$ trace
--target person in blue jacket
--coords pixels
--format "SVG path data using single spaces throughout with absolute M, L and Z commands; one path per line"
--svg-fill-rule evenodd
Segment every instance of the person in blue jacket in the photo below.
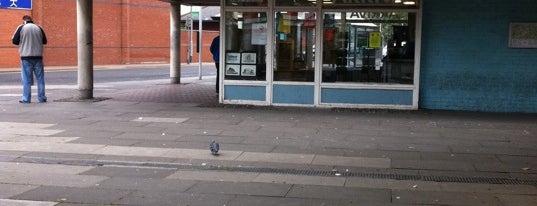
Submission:
M 219 55 L 219 48 L 220 40 L 219 42 L 220 37 L 218 34 L 213 40 L 210 47 L 210 52 L 212 53 L 216 68 L 216 93 L 219 93 Z
M 17 45 L 21 60 L 21 79 L 23 90 L 22 98 L 18 101 L 21 103 L 31 103 L 31 92 L 32 76 L 34 73 L 37 83 L 38 99 L 42 104 L 48 100 L 45 94 L 44 68 L 43 57 L 44 45 L 47 44 L 47 39 L 44 30 L 39 26 L 33 22 L 31 16 L 26 15 L 22 17 L 24 23 L 18 26 L 12 38 L 12 43 Z

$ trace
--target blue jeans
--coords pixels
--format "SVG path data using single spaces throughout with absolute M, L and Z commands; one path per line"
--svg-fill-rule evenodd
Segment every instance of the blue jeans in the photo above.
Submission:
M 32 74 L 35 74 L 35 78 L 37 83 L 38 99 L 40 102 L 44 102 L 48 99 L 45 94 L 44 66 L 42 59 L 31 59 L 27 60 L 21 60 L 21 78 L 23 89 L 23 95 L 21 100 L 25 102 L 31 102 L 31 94 Z

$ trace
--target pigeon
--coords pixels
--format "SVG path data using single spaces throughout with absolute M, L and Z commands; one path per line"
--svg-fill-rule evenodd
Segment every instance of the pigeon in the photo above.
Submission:
M 210 143 L 209 149 L 210 147 L 210 150 L 213 155 L 217 155 L 217 154 L 219 150 L 219 143 L 214 140 Z

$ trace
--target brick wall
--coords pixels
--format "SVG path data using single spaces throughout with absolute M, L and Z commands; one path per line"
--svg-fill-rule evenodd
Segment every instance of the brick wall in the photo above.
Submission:
M 31 13 L 23 10 L 12 10 L 0 9 L 0 14 L 2 21 L 0 28 L 0 67 L 4 66 L 3 65 L 11 67 L 20 67 L 20 60 L 18 55 L 18 51 L 16 47 L 12 45 L 12 41 L 11 41 L 14 30 L 22 23 L 22 16 Z
M 115 64 L 129 64 L 149 62 L 169 62 L 170 48 L 170 40 L 169 21 L 170 7 L 169 3 L 158 1 L 136 0 L 95 0 L 93 9 L 94 49 L 94 65 Z M 76 0 L 46 0 L 33 0 L 33 10 L 28 11 L 0 9 L 3 23 L 0 29 L 0 68 L 19 67 L 20 62 L 16 46 L 11 45 L 11 38 L 15 28 L 22 22 L 21 17 L 26 14 L 32 15 L 35 22 L 43 27 L 47 35 L 48 43 L 45 49 L 45 66 L 68 66 L 77 65 L 77 45 Z M 217 31 L 208 31 L 203 34 L 204 43 L 203 62 L 212 62 L 212 57 L 208 49 L 211 41 L 218 33 Z M 187 32 L 182 32 L 182 41 L 181 61 L 186 63 Z M 194 63 L 198 61 L 198 54 L 194 52 L 193 59 Z M 208 27 L 203 29 L 216 29 L 213 27 Z
M 424 1 L 420 87 L 420 99 L 419 104 L 421 108 L 434 109 L 500 112 L 518 112 L 537 113 L 537 49 L 516 49 L 508 48 L 509 30 L 509 22 L 537 22 L 537 1 L 531 0 L 506 1 L 502 0 L 474 1 L 443 0 L 441 1 Z

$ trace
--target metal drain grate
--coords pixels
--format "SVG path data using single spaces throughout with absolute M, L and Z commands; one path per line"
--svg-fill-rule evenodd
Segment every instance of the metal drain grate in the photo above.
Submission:
M 464 183 L 496 184 L 523 185 L 530 185 L 537 186 L 537 180 L 510 179 L 506 178 L 478 177 L 443 176 L 432 176 L 410 175 L 382 173 L 352 172 L 342 172 L 319 170 L 293 169 L 277 168 L 252 167 L 236 166 L 202 165 L 197 165 L 174 163 L 146 162 L 117 161 L 97 160 L 89 160 L 39 157 L 19 157 L 15 159 L 7 162 L 34 163 L 45 164 L 57 164 L 83 166 L 119 166 L 123 167 L 165 169 L 190 170 L 201 170 L 218 171 L 241 172 L 264 173 L 295 175 L 315 176 L 336 177 L 356 177 L 376 179 L 410 180 L 421 181 L 443 182 Z
M 318 176 L 355 177 L 378 179 L 409 180 L 422 181 L 444 182 L 467 183 L 497 184 L 526 185 L 537 185 L 537 181 L 533 180 L 526 180 L 502 178 L 476 177 L 439 176 L 404 175 L 398 174 L 375 173 L 353 172 L 336 172 L 330 171 L 310 170 L 290 169 L 268 168 L 240 167 L 205 166 L 197 169 L 206 170 L 220 170 L 236 172 L 273 173 L 295 175 Z

